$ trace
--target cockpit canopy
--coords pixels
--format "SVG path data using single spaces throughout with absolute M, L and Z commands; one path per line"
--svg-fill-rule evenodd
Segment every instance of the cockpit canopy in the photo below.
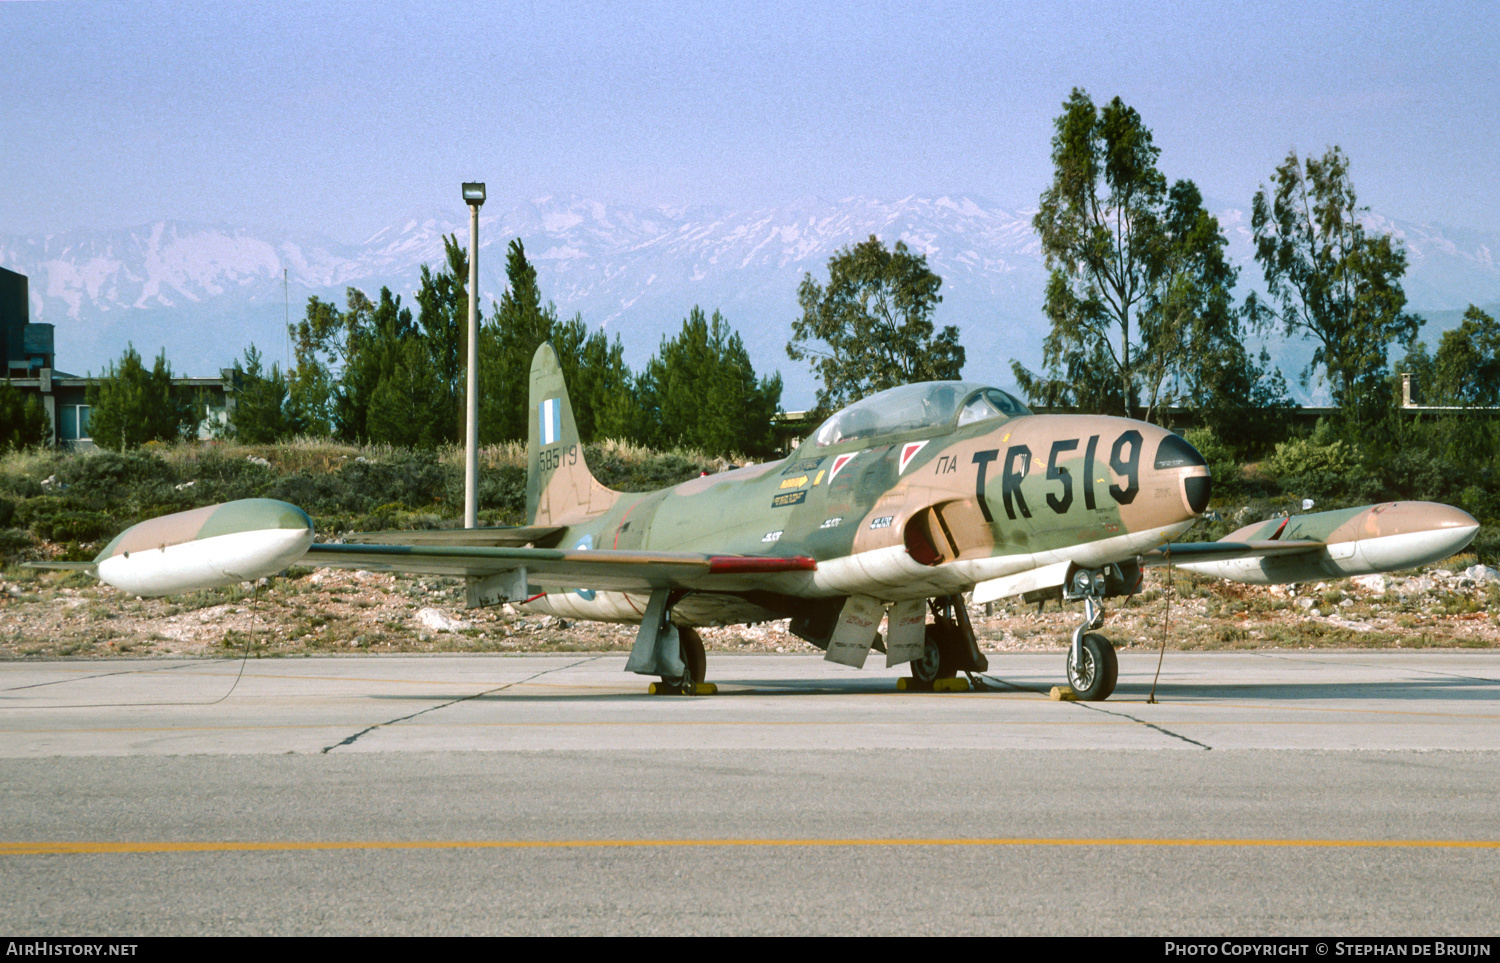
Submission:
M 954 428 L 985 420 L 1009 418 L 1032 413 L 1019 400 L 1003 391 L 975 383 L 949 381 L 912 384 L 882 391 L 853 404 L 827 419 L 813 435 L 816 447 L 825 447 L 852 440 L 862 440 L 929 429 Z

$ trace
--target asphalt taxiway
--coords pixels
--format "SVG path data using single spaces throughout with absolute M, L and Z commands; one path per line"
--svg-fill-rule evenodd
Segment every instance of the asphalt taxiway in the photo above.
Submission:
M 651 698 L 617 655 L 302 658 L 238 661 L 0 662 L 0 927 L 13 934 L 300 933 L 739 933 L 1492 934 L 1500 887 L 1500 655 L 1489 653 L 1256 653 L 1168 654 L 1153 704 L 1147 704 L 1156 656 L 1123 654 L 1117 694 L 1104 704 L 1048 701 L 1061 669 L 1060 655 L 993 655 L 987 693 L 898 694 L 895 670 L 852 670 L 806 656 L 713 656 L 709 665 L 719 696 Z

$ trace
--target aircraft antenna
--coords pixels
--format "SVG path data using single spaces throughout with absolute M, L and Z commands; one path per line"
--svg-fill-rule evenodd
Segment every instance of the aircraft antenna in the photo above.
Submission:
M 1166 560 L 1167 588 L 1165 595 L 1166 603 L 1162 626 L 1162 641 L 1157 669 L 1153 681 L 1152 688 L 1147 700 L 1147 704 L 1158 704 L 1155 695 L 1156 688 L 1164 658 L 1164 654 L 1167 643 L 1171 601 L 1173 590 L 1173 570 L 1170 549 L 1172 544 L 1169 540 L 1164 546 Z

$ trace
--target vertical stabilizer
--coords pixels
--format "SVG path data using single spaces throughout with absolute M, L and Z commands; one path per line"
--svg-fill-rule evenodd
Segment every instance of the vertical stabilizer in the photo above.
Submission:
M 567 525 L 603 513 L 618 499 L 619 494 L 600 485 L 593 477 L 586 464 L 571 404 L 557 355 L 550 343 L 544 343 L 537 350 L 531 367 L 528 423 L 527 470 L 527 512 L 530 525 Z

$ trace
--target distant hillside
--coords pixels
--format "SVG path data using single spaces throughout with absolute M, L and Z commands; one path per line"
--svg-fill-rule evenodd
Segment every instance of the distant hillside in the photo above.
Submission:
M 505 247 L 519 236 L 538 270 L 541 287 L 565 318 L 576 314 L 623 337 L 629 363 L 639 366 L 695 305 L 719 310 L 741 331 L 758 370 L 781 370 L 787 381 L 786 405 L 797 408 L 811 401 L 812 379 L 783 354 L 803 273 L 822 274 L 830 255 L 873 234 L 925 253 L 944 282 L 937 323 L 960 325 L 969 356 L 965 377 L 1009 385 L 1011 358 L 1036 366 L 1047 324 L 1039 311 L 1045 278 L 1040 245 L 1029 224 L 1034 210 L 1005 208 L 975 197 L 908 198 L 891 202 L 856 197 L 833 202 L 809 198 L 757 210 L 610 205 L 576 196 L 551 196 L 501 209 L 492 204 L 481 218 L 480 287 L 484 309 L 503 292 Z M 285 318 L 300 318 L 309 295 L 342 302 L 348 285 L 375 294 L 384 284 L 410 302 L 422 264 L 441 264 L 443 235 L 468 232 L 463 210 L 407 218 L 354 245 L 313 236 L 264 237 L 240 228 L 164 222 L 124 231 L 77 231 L 42 237 L 0 236 L 0 265 L 30 276 L 33 321 L 56 324 L 58 365 L 67 371 L 99 371 L 132 341 L 147 356 L 164 347 L 179 373 L 205 374 L 229 363 L 252 341 L 273 361 L 285 357 Z M 1375 218 L 1375 226 L 1399 234 L 1411 260 L 1405 287 L 1413 308 L 1429 318 L 1428 336 L 1469 303 L 1500 301 L 1500 236 Z M 1246 212 L 1217 204 L 1244 285 L 1258 282 Z M 1311 350 L 1277 340 L 1271 346 L 1292 380 Z

